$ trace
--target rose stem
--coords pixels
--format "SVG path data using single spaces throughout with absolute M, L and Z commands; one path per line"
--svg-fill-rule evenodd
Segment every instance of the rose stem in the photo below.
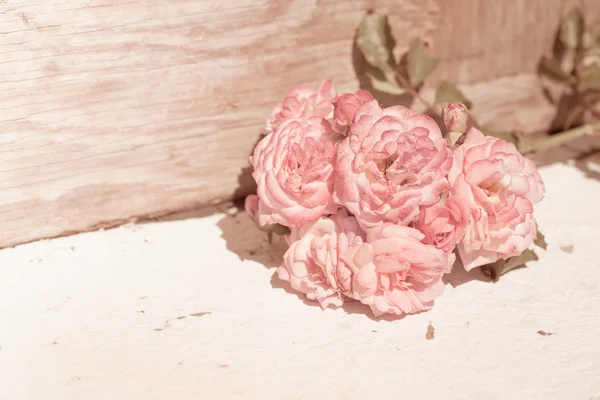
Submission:
M 582 137 L 594 135 L 600 133 L 600 123 L 595 123 L 581 126 L 577 128 L 572 129 L 558 133 L 549 137 L 541 138 L 530 138 L 523 136 L 518 136 L 518 145 L 519 151 L 523 153 L 543 151 L 546 150 L 563 145 L 569 142 Z

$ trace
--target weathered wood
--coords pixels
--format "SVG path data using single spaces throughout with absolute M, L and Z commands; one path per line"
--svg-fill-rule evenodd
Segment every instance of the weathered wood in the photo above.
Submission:
M 538 57 L 548 48 L 560 16 L 571 7 L 561 0 L 510 0 L 491 2 L 476 0 L 383 0 L 379 1 L 299 0 L 288 1 L 266 0 L 215 1 L 203 0 L 70 0 L 66 1 L 0 0 L 0 247 L 116 224 L 149 215 L 158 215 L 223 200 L 247 192 L 253 183 L 237 179 L 258 136 L 258 130 L 273 106 L 292 85 L 315 85 L 324 77 L 333 76 L 340 90 L 356 89 L 357 83 L 351 61 L 353 33 L 365 9 L 379 7 L 390 11 L 400 53 L 413 36 L 428 38 L 441 63 L 432 80 L 448 79 L 460 82 L 475 102 L 479 120 L 497 127 L 533 130 L 546 128 L 553 111 L 540 94 L 534 72 Z M 584 3 L 587 17 L 598 18 L 600 3 L 589 0 Z

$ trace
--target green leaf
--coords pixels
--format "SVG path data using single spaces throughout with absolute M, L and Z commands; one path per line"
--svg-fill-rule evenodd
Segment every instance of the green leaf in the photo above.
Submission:
M 577 85 L 577 88 L 580 93 L 583 93 L 589 90 L 600 90 L 600 64 L 594 63 L 595 64 L 590 64 L 583 67 L 579 70 L 579 81 Z
M 472 102 L 466 98 L 464 94 L 454 85 L 448 82 L 443 81 L 438 88 L 436 92 L 436 102 L 449 101 L 461 103 L 465 105 L 469 110 L 472 106 Z
M 393 49 L 395 45 L 395 41 L 391 33 L 386 14 L 376 12 L 365 15 L 358 27 L 356 43 L 368 64 L 385 73 L 395 71 L 396 65 L 393 54 Z
M 552 79 L 556 81 L 563 82 L 568 80 L 572 77 L 568 73 L 563 70 L 560 61 L 555 58 L 544 57 L 541 60 L 538 67 L 538 73 Z
M 538 260 L 537 254 L 531 250 L 527 250 L 520 255 L 515 257 L 511 257 L 506 260 L 499 260 L 494 263 L 482 266 L 481 268 L 483 273 L 491 279 L 492 281 L 497 282 L 501 276 L 514 269 L 525 267 L 527 262 Z
M 419 39 L 414 39 L 410 42 L 407 56 L 408 68 L 408 74 L 410 82 L 415 88 L 422 83 L 425 79 L 435 68 L 437 64 L 437 60 L 432 57 Z
M 583 16 L 578 9 L 573 9 L 564 19 L 560 27 L 559 38 L 562 44 L 569 49 L 576 49 L 581 42 L 584 26 Z
M 375 90 L 386 93 L 392 95 L 401 95 L 407 92 L 403 88 L 399 86 L 395 79 L 391 76 L 381 78 L 381 77 L 376 74 L 371 73 L 367 72 L 367 76 L 369 77 L 371 84 Z
M 542 232 L 538 229 L 536 239 L 534 240 L 534 244 L 539 247 L 545 250 L 547 250 L 547 242 L 545 241 L 545 237 Z

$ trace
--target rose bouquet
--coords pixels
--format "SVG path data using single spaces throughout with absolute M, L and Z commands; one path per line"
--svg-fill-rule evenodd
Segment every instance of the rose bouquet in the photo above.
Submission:
M 532 207 L 544 197 L 544 185 L 533 162 L 520 154 L 512 143 L 486 135 L 472 126 L 466 107 L 448 101 L 444 106 L 442 127 L 433 119 L 402 106 L 383 107 L 366 91 L 336 94 L 329 79 L 316 90 L 303 88 L 292 89 L 282 103 L 276 106 L 250 159 L 258 194 L 246 197 L 246 210 L 264 230 L 280 230 L 285 227 L 289 247 L 277 271 L 279 278 L 324 307 L 339 307 L 348 299 L 357 300 L 369 306 L 376 316 L 387 313 L 400 315 L 429 310 L 445 288 L 441 277 L 450 272 L 458 255 L 466 270 L 495 263 L 516 260 L 533 245 L 537 230 Z

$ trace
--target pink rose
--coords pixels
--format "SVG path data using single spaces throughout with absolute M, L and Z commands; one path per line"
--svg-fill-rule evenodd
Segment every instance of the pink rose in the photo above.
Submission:
M 463 197 L 468 203 L 471 210 L 471 217 L 463 238 L 457 247 L 466 270 L 513 256 L 519 255 L 531 245 L 536 235 L 536 224 L 532 214 L 534 205 L 543 198 L 545 191 L 544 185 L 534 163 L 520 154 L 514 145 L 500 139 L 488 136 L 473 128 L 467 134 L 464 144 L 454 150 L 454 163 L 448 175 L 453 194 Z
M 325 213 L 333 213 L 338 207 L 332 202 L 331 195 L 333 187 L 334 172 L 332 163 L 336 152 L 335 145 L 330 138 L 331 128 L 328 122 L 320 118 L 314 118 L 308 121 L 289 120 L 282 124 L 276 131 L 262 139 L 257 145 L 251 158 L 251 163 L 254 169 L 253 176 L 258 186 L 257 192 L 259 199 L 258 221 L 260 225 L 279 223 L 291 227 L 298 227 L 316 220 Z
M 357 219 L 364 229 L 370 229 L 384 222 L 389 222 L 399 225 L 408 225 L 419 214 L 419 206 L 435 204 L 439 199 L 442 192 L 448 189 L 448 183 L 445 177 L 452 163 L 451 152 L 442 136 L 438 125 L 430 117 L 416 113 L 402 106 L 396 106 L 383 109 L 373 100 L 363 104 L 355 115 L 355 121 L 347 137 L 338 146 L 336 161 L 336 178 L 333 197 L 335 202 L 346 207 Z
M 291 89 L 282 103 L 277 105 L 273 111 L 271 116 L 263 130 L 263 134 L 268 134 L 276 130 L 285 121 L 291 119 L 308 119 L 312 117 L 329 117 L 333 110 L 333 102 L 336 96 L 331 79 L 328 79 L 323 81 L 317 91 L 311 88 L 304 88 L 302 87 Z
M 251 218 L 255 218 L 257 215 L 259 207 L 259 199 L 257 195 L 248 195 L 245 199 L 245 209 Z
M 367 242 L 351 248 L 343 257 L 354 274 L 352 283 L 353 297 L 370 307 L 376 317 L 385 313 L 400 315 L 419 312 L 431 308 L 434 300 L 442 294 L 444 286 L 441 277 L 450 270 L 455 259 L 454 254 L 445 254 L 442 250 L 422 242 L 424 235 L 413 228 L 384 223 L 367 232 Z
M 293 289 L 305 294 L 309 300 L 317 300 L 323 309 L 331 305 L 337 307 L 342 306 L 344 299 L 343 294 L 351 294 L 352 272 L 339 256 L 344 253 L 352 246 L 358 245 L 364 241 L 364 234 L 360 229 L 354 217 L 348 215 L 346 210 L 340 209 L 334 216 L 321 218 L 315 222 L 302 227 L 293 229 L 289 239 L 291 243 L 290 247 L 284 256 L 284 262 L 277 270 L 280 279 L 290 282 Z
M 372 95 L 367 91 L 363 90 L 360 90 L 355 93 L 345 93 L 341 95 L 335 100 L 334 104 L 333 119 L 332 126 L 335 131 L 345 136 L 347 133 L 349 128 L 354 121 L 356 113 L 362 104 L 373 99 Z
M 430 244 L 442 250 L 447 254 L 452 252 L 459 241 L 463 236 L 471 215 L 468 203 L 462 198 L 458 196 L 450 196 L 445 201 L 429 206 L 422 206 L 420 210 L 419 218 L 414 227 L 424 234 L 423 243 Z

